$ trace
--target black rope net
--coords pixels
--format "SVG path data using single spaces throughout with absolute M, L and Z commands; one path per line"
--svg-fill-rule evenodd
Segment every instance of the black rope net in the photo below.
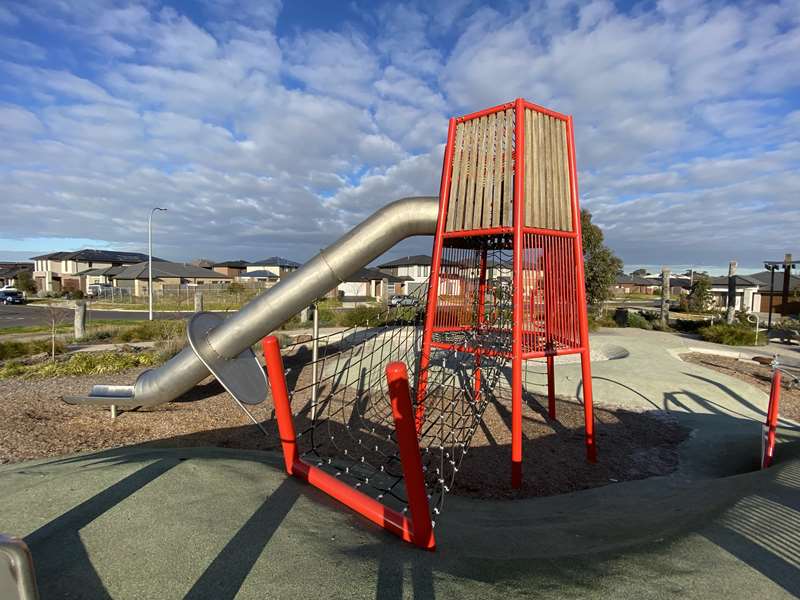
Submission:
M 412 402 L 416 405 L 428 284 L 424 284 L 399 306 L 391 307 L 360 325 L 318 337 L 318 360 L 313 360 L 313 339 L 302 339 L 283 347 L 284 365 L 301 459 L 337 477 L 400 513 L 408 513 L 408 504 L 385 372 L 386 364 L 402 360 L 408 368 Z M 494 401 L 500 389 L 508 389 L 506 359 L 491 353 L 476 359 L 474 353 L 433 349 L 427 370 L 424 415 L 418 437 L 432 521 L 443 511 L 446 494 L 453 489 L 458 470 L 488 404 Z M 460 306 L 461 319 L 471 327 L 459 332 L 459 339 L 471 347 L 507 344 L 499 338 L 510 337 L 510 285 L 499 279 L 489 288 L 481 274 L 481 250 L 449 258 L 440 273 L 448 273 L 440 282 L 440 306 Z M 506 256 L 500 251 L 487 253 L 496 270 L 506 268 Z M 480 309 L 478 300 L 482 289 L 486 300 L 484 306 L 493 310 Z M 487 339 L 493 329 L 493 342 Z

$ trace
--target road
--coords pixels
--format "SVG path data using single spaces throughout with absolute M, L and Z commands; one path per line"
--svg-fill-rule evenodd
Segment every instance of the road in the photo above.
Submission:
M 0 329 L 11 327 L 48 325 L 50 321 L 50 313 L 47 308 L 22 305 L 0 305 Z M 147 311 L 125 311 L 89 310 L 87 317 L 88 321 L 95 320 L 145 320 L 149 317 Z M 68 308 L 58 309 L 59 318 L 61 323 L 68 323 L 72 321 L 74 311 Z M 172 312 L 154 313 L 156 319 L 172 319 L 177 318 L 176 313 Z M 184 318 L 190 317 L 192 313 L 182 313 Z

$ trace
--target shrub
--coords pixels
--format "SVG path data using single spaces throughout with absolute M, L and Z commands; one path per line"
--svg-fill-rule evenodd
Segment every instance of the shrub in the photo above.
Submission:
M 614 328 L 618 326 L 617 322 L 610 316 L 606 314 L 600 316 L 595 316 L 593 313 L 589 313 L 588 317 L 588 321 L 589 331 L 595 331 L 601 327 L 610 327 Z
M 5 360 L 26 357 L 42 353 L 50 353 L 52 348 L 50 338 L 30 341 L 14 341 L 0 342 L 0 360 Z M 60 341 L 56 339 L 56 353 L 59 354 L 64 351 L 64 344 Z
M 682 319 L 678 319 L 672 324 L 675 330 L 685 333 L 697 333 L 702 328 L 708 325 L 708 322 L 704 320 Z
M 161 360 L 157 352 L 83 352 L 74 354 L 65 360 L 41 363 L 33 365 L 10 364 L 0 368 L 0 379 L 17 376 L 28 378 L 89 375 L 99 375 L 115 373 L 138 367 L 151 367 L 159 365 Z
M 85 298 L 85 295 L 83 291 L 79 290 L 72 290 L 71 292 L 70 290 L 68 297 L 72 300 L 80 300 Z
M 174 320 L 166 320 L 144 321 L 132 327 L 122 330 L 115 336 L 119 341 L 126 342 L 150 341 L 166 340 L 177 337 L 184 338 L 186 322 L 181 319 Z
M 718 323 L 713 325 L 700 328 L 698 332 L 705 341 L 734 346 L 755 345 L 755 332 L 752 327 L 739 323 L 728 324 L 726 323 Z M 762 334 L 759 338 L 759 345 L 766 343 L 766 335 Z
M 379 325 L 383 323 L 385 319 L 385 310 L 379 306 L 361 306 L 344 312 L 342 319 L 342 324 L 349 327 L 370 325 L 371 326 Z
M 644 329 L 649 330 L 653 329 L 652 323 L 640 313 L 632 311 L 628 311 L 627 318 L 626 326 L 628 327 Z

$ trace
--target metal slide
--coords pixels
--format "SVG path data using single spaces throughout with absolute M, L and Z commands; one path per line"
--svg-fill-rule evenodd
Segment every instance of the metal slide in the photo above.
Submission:
M 251 372 L 260 378 L 259 388 L 264 390 L 262 369 L 255 370 L 251 346 L 310 304 L 399 242 L 411 236 L 435 234 L 438 212 L 438 199 L 434 197 L 411 197 L 395 201 L 380 209 L 336 242 L 323 250 L 299 269 L 250 302 L 236 314 L 209 329 L 211 320 L 195 315 L 187 328 L 192 343 L 161 367 L 143 372 L 132 386 L 108 385 L 95 385 L 88 396 L 64 397 L 65 402 L 77 404 L 114 405 L 120 407 L 153 406 L 176 399 L 213 373 L 227 389 L 238 379 L 232 373 Z M 247 404 L 257 403 L 261 398 L 237 397 L 237 401 Z M 233 363 L 242 364 L 238 369 Z

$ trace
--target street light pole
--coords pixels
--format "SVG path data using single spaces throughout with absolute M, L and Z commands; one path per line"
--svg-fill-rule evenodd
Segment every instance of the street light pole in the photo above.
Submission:
M 153 298 L 152 265 L 152 220 L 153 214 L 157 211 L 167 211 L 167 209 L 155 207 L 150 212 L 148 220 L 148 284 L 149 306 L 149 320 L 153 321 Z

